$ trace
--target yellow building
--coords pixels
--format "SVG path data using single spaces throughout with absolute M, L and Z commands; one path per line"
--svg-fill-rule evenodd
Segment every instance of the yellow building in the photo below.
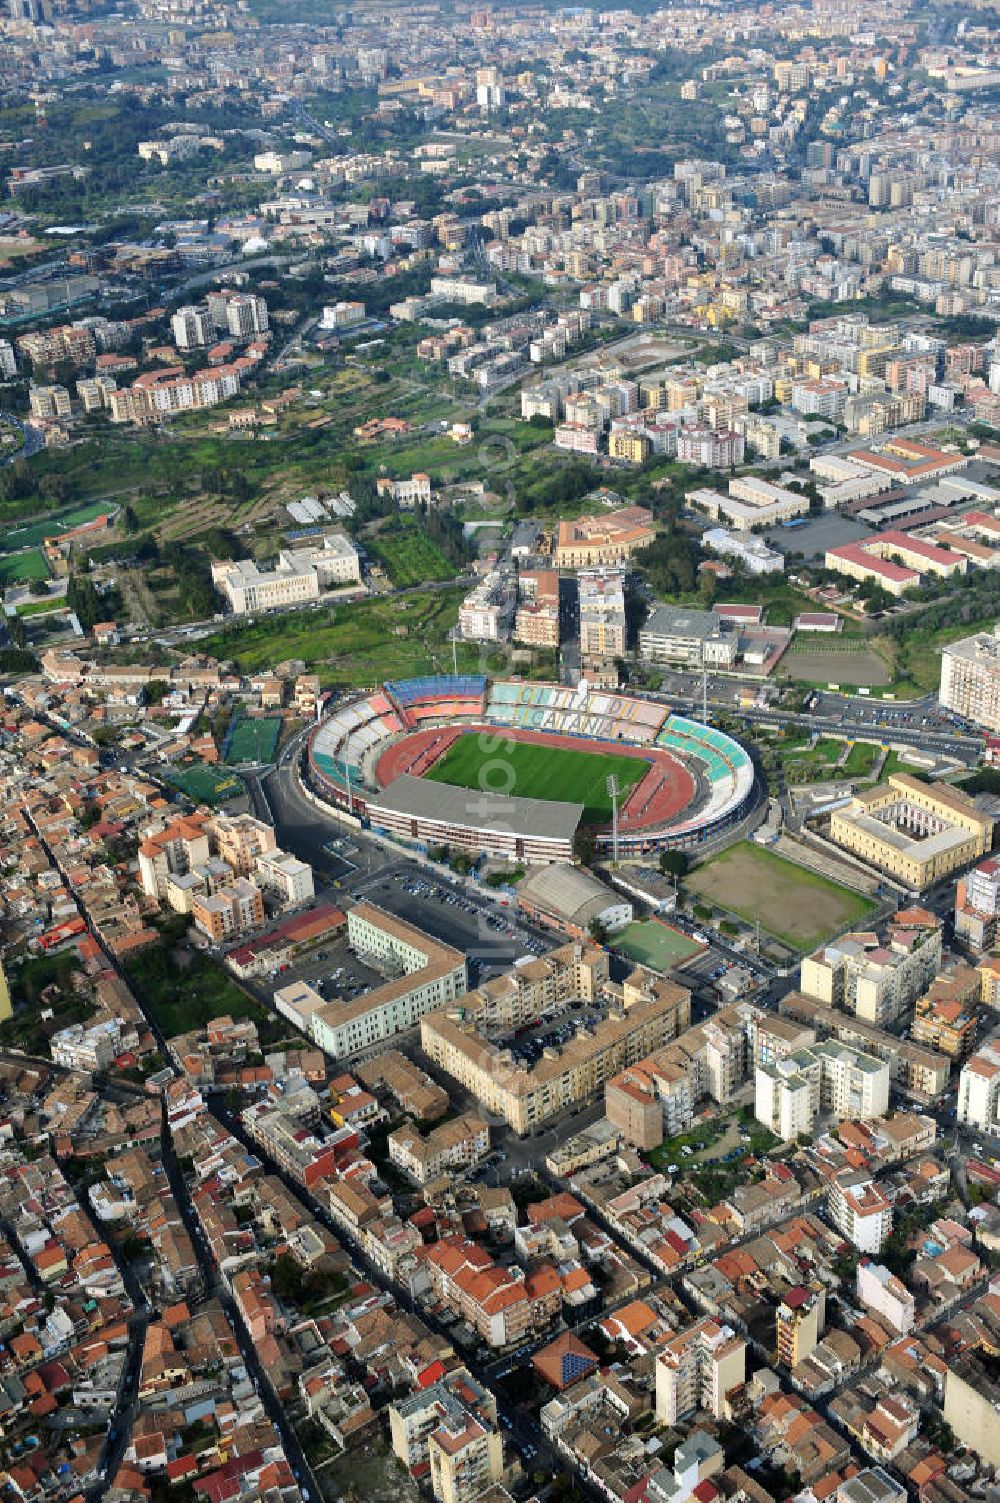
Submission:
M 642 464 L 648 459 L 651 452 L 651 441 L 646 434 L 625 428 L 612 431 L 609 437 L 609 454 L 611 458 L 622 460 L 635 464 Z
M 992 847 L 994 820 L 979 812 L 972 800 L 953 788 L 926 784 L 907 774 L 894 774 L 883 784 L 855 796 L 846 807 L 833 811 L 829 836 L 838 845 L 917 892 L 986 855 Z
M 12 1006 L 9 987 L 2 963 L 0 963 L 0 1021 L 4 1021 L 12 1017 Z
M 610 1077 L 677 1037 L 690 1022 L 690 992 L 674 983 L 659 981 L 649 985 L 625 987 L 622 1008 L 597 1025 L 592 1033 L 582 1032 L 561 1049 L 547 1049 L 531 1070 L 509 1051 L 487 1040 L 476 1025 L 488 1015 L 487 999 L 470 992 L 460 1010 L 435 1012 L 421 1021 L 421 1045 L 427 1055 L 475 1097 L 488 1110 L 502 1117 L 519 1136 L 532 1131 L 566 1108 L 591 1099 Z

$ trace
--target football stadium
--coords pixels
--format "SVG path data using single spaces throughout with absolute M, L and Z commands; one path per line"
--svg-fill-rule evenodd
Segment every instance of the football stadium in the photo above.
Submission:
M 532 862 L 570 859 L 579 827 L 589 827 L 598 851 L 612 850 L 612 798 L 607 785 L 613 774 L 617 784 L 619 855 L 626 857 L 672 848 L 693 849 L 739 824 L 751 810 L 756 796 L 754 765 L 742 745 L 724 733 L 639 696 L 594 689 L 583 682 L 576 688 L 458 674 L 384 683 L 377 691 L 351 694 L 334 703 L 309 740 L 307 778 L 315 794 L 401 842 L 420 847 L 447 845 L 455 850 Z

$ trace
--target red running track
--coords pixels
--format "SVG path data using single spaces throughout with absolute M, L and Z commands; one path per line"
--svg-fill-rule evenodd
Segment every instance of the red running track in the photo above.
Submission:
M 637 757 L 650 765 L 649 773 L 633 787 L 619 813 L 619 829 L 630 833 L 660 828 L 686 810 L 696 797 L 696 784 L 692 775 L 676 756 L 660 748 L 642 748 L 616 742 L 612 745 L 601 741 L 509 727 L 479 724 L 468 726 L 439 726 L 416 731 L 388 747 L 377 760 L 375 775 L 378 786 L 383 789 L 403 774 L 423 776 L 445 753 L 460 735 L 474 733 L 487 734 L 498 750 L 504 738 L 526 743 L 556 747 L 599 755 L 609 754 Z

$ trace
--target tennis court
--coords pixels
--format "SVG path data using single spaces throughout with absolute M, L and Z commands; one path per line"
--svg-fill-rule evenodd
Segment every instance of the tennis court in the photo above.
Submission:
M 267 764 L 273 761 L 280 737 L 283 722 L 280 716 L 270 717 L 242 717 L 233 722 L 228 732 L 224 749 L 223 758 L 227 765 Z
M 240 779 L 230 772 L 201 763 L 193 763 L 185 767 L 172 768 L 166 775 L 166 780 L 185 794 L 195 803 L 220 803 L 238 795 L 244 790 Z
M 705 946 L 682 932 L 658 919 L 653 918 L 634 922 L 613 938 L 614 948 L 629 958 L 656 971 L 667 972 L 704 951 Z

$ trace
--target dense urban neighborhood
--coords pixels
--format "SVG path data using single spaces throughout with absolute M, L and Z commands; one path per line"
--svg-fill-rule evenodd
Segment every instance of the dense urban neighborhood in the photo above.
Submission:
M 991 1503 L 1000 1488 L 1000 14 L 997 0 L 630 1 L 613 10 L 541 0 L 0 0 L 0 1501 L 36 1503 Z

